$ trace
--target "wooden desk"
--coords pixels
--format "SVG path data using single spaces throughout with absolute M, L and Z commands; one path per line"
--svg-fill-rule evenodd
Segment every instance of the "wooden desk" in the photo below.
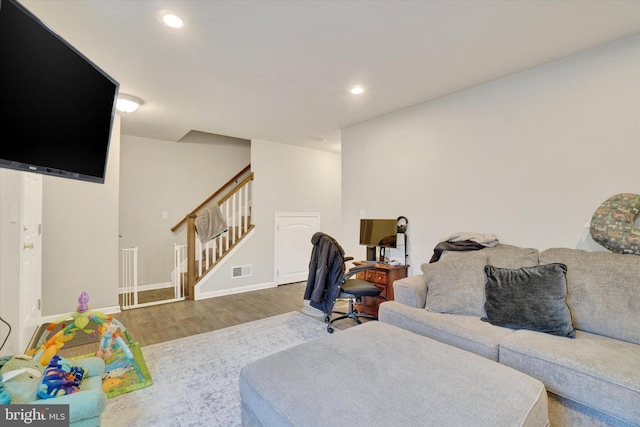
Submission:
M 356 309 L 360 312 L 372 315 L 377 317 L 379 304 L 385 301 L 394 299 L 393 286 L 393 281 L 407 277 L 408 265 L 394 266 L 390 266 L 383 264 L 375 264 L 375 268 L 370 270 L 363 271 L 356 273 L 356 278 L 363 279 L 376 285 L 381 290 L 380 297 L 362 297 L 362 303 L 356 305 Z M 366 264 L 365 262 L 355 261 L 352 263 L 356 266 Z

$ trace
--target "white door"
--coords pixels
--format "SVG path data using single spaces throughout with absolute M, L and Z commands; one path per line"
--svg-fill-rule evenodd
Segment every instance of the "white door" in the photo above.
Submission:
M 41 245 L 42 203 L 42 175 L 29 173 L 23 173 L 22 181 L 21 210 L 21 238 L 20 247 L 21 251 L 20 278 L 20 300 L 19 351 L 27 351 L 26 347 L 41 319 L 41 261 L 42 249 Z
M 302 281 L 306 281 L 308 276 L 308 268 L 312 249 L 311 238 L 313 234 L 319 231 L 320 214 L 316 213 L 276 213 L 276 230 L 275 235 L 276 251 L 275 249 L 276 258 L 275 262 L 276 268 L 276 284 L 278 285 Z

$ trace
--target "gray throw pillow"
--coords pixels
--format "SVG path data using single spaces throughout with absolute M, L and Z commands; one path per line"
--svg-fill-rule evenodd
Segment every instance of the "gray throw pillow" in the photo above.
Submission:
M 427 286 L 426 310 L 441 313 L 475 316 L 483 316 L 484 292 L 484 284 L 485 280 L 484 267 L 487 263 L 487 255 L 477 252 L 461 259 L 443 260 L 433 263 L 425 264 L 421 266 Z
M 574 338 L 575 334 L 570 311 L 566 301 L 567 294 L 566 265 L 558 263 L 529 267 L 524 267 L 517 269 L 501 269 L 488 264 L 484 269 L 487 279 L 485 292 L 486 296 L 485 309 L 487 317 L 482 319 L 494 325 L 515 329 L 527 329 L 565 337 Z

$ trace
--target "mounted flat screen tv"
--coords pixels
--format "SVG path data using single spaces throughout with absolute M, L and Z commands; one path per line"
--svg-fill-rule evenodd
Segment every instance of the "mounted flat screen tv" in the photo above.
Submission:
M 371 247 L 386 247 L 395 248 L 396 246 L 397 219 L 360 219 L 360 245 L 365 245 Z
M 49 28 L 16 0 L 0 0 L 0 128 L 2 142 L 0 146 L 0 167 L 99 183 L 104 183 L 110 139 L 119 84 L 80 52 Z

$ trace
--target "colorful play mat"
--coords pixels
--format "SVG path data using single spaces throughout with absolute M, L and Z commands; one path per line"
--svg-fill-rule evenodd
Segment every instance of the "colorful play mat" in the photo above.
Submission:
M 80 337 L 85 334 L 89 336 L 99 335 L 99 340 L 96 344 L 96 352 L 76 357 L 70 357 L 69 361 L 96 355 L 105 361 L 105 370 L 102 377 L 103 383 L 103 389 L 108 398 L 149 386 L 152 381 L 141 350 L 138 343 L 133 340 L 124 325 L 111 316 L 107 316 L 103 313 L 90 310 L 88 306 L 89 296 L 83 291 L 78 299 L 79 304 L 77 310 L 73 313 L 49 324 L 44 332 L 40 336 L 36 344 L 28 353 L 37 357 L 40 363 L 48 363 L 62 347 L 73 341 L 78 332 Z

